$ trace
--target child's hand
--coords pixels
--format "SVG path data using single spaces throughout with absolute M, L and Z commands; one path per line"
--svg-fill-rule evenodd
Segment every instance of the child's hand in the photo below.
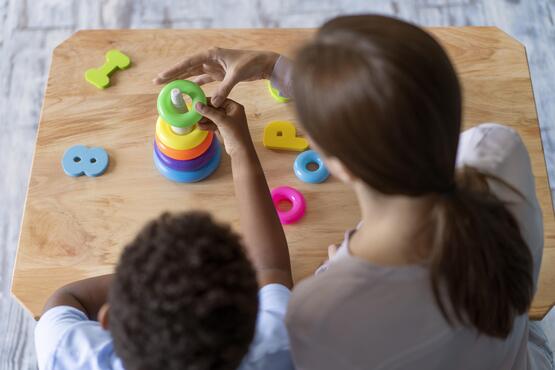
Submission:
M 181 62 L 166 70 L 161 72 L 153 82 L 157 84 L 165 83 L 180 78 L 182 79 L 189 78 L 194 82 L 200 85 L 215 81 L 222 81 L 213 96 L 212 102 L 215 107 L 221 107 L 224 101 L 227 97 L 234 86 L 241 81 L 251 81 L 259 79 L 268 79 L 272 72 L 275 64 L 279 56 L 277 53 L 266 51 L 246 50 L 228 49 L 215 47 L 186 58 Z
M 241 104 L 229 99 L 225 99 L 220 108 L 216 108 L 209 102 L 208 106 L 200 103 L 195 104 L 195 109 L 204 116 L 199 122 L 200 129 L 219 131 L 221 137 L 223 141 L 227 153 L 231 156 L 246 150 L 254 150 L 254 148 L 248 127 L 244 108 Z

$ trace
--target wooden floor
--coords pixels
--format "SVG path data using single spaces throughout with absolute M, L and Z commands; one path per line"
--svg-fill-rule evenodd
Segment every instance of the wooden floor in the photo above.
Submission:
M 145 0 L 0 0 L 0 258 L 0 369 L 35 369 L 32 339 L 33 321 L 9 296 L 10 279 L 17 243 L 20 222 L 27 185 L 43 91 L 45 86 L 52 49 L 76 30 L 86 28 L 153 28 L 268 27 L 316 27 L 329 18 L 339 14 L 371 11 L 393 15 L 424 25 L 436 26 L 455 25 L 496 25 L 525 44 L 528 51 L 545 152 L 551 183 L 555 185 L 555 87 L 555 49 L 555 0 L 376 0 L 363 2 L 359 0 L 251 0 L 207 0 L 201 1 Z M 555 312 L 542 321 L 551 340 L 555 342 Z

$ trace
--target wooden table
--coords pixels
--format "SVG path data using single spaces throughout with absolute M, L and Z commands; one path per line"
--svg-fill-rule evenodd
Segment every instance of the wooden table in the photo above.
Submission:
M 146 221 L 165 211 L 203 209 L 239 228 L 229 158 L 224 158 L 217 172 L 205 181 L 195 184 L 174 184 L 160 175 L 152 164 L 152 146 L 156 117 L 156 98 L 160 88 L 150 83 L 156 74 L 188 54 L 213 46 L 236 48 L 269 49 L 291 56 L 295 48 L 312 35 L 313 29 L 261 29 L 255 30 L 103 30 L 78 32 L 55 49 L 45 95 L 14 273 L 12 291 L 16 298 L 36 316 L 51 293 L 60 286 L 71 281 L 111 272 L 122 248 Z M 537 189 L 545 220 L 545 249 L 539 287 L 530 313 L 533 318 L 542 318 L 555 302 L 555 236 L 555 223 L 526 56 L 523 46 L 496 28 L 435 28 L 429 30 L 439 38 L 453 59 L 463 81 L 465 96 L 465 126 L 494 121 L 512 126 L 521 134 L 531 154 Z M 355 226 L 360 216 L 353 193 L 333 178 L 320 185 L 300 183 L 291 171 L 295 154 L 266 150 L 261 143 L 263 126 L 273 120 L 296 120 L 290 104 L 278 104 L 268 95 L 264 81 L 238 84 L 231 96 L 245 105 L 252 133 L 270 186 L 291 185 L 302 191 L 307 198 L 308 211 L 302 222 L 285 227 L 291 253 L 294 276 L 297 281 L 312 273 L 325 257 L 328 244 L 341 241 L 344 230 Z M 97 178 L 71 178 L 63 173 L 60 163 L 64 150 L 75 144 L 104 147 L 109 153 L 111 162 L 107 173 Z M 100 66 L 104 61 L 104 52 L 115 47 L 131 57 L 133 64 L 130 69 L 117 72 L 112 78 L 113 86 L 102 91 L 85 82 L 83 75 L 87 68 Z M 209 96 L 215 87 L 212 83 L 204 89 Z

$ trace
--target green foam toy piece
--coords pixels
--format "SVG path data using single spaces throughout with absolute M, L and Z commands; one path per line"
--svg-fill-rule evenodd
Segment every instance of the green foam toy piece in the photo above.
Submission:
M 106 60 L 104 64 L 101 67 L 88 69 L 85 73 L 85 80 L 102 90 L 110 85 L 110 75 L 117 69 L 125 69 L 129 67 L 131 63 L 130 58 L 118 50 L 114 49 L 107 52 L 105 56 Z
M 268 89 L 270 93 L 270 94 L 277 102 L 282 103 L 286 103 L 290 101 L 290 99 L 286 97 L 281 96 L 279 90 L 272 86 L 271 82 L 269 79 L 267 82 Z

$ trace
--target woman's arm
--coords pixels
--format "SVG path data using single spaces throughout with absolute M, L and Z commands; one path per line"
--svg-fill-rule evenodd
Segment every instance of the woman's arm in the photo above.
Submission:
M 109 274 L 77 281 L 64 286 L 60 288 L 51 295 L 43 309 L 43 313 L 56 306 L 71 306 L 85 313 L 89 319 L 96 320 L 97 315 L 100 308 L 107 300 L 108 290 L 113 278 L 113 274 Z
M 243 106 L 227 98 L 220 109 L 199 104 L 195 108 L 205 117 L 200 123 L 201 128 L 210 129 L 217 129 L 222 137 L 227 152 L 231 158 L 235 190 L 238 202 L 241 225 L 245 246 L 257 272 L 260 287 L 271 283 L 279 283 L 292 288 L 292 279 L 287 241 L 272 200 L 267 183 L 250 135 Z

